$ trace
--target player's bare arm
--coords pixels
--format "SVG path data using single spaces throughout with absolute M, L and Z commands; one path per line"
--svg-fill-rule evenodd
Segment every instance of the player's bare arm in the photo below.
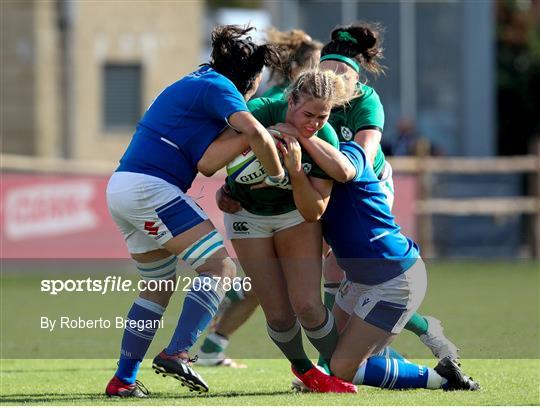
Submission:
M 259 123 L 251 113 L 243 111 L 232 114 L 229 118 L 229 122 L 230 126 L 241 134 L 246 135 L 249 145 L 255 154 L 259 159 L 269 175 L 281 179 L 284 177 L 284 171 L 279 161 L 278 153 L 274 143 L 273 138 L 263 125 Z
M 328 143 L 320 139 L 311 137 L 313 138 L 299 138 L 298 140 L 302 147 L 313 159 L 322 170 L 335 180 L 343 183 L 352 180 L 356 174 L 356 170 L 347 158 L 338 150 Z
M 371 166 L 373 166 L 378 149 L 382 138 L 382 134 L 379 130 L 371 129 L 367 129 L 365 130 L 361 130 L 356 133 L 354 139 L 364 150 Z
M 284 163 L 289 173 L 291 181 L 294 200 L 297 208 L 307 222 L 314 222 L 318 221 L 324 212 L 328 203 L 332 186 L 332 181 L 307 176 L 302 169 L 301 160 L 301 149 L 300 145 L 296 139 L 285 136 L 284 142 L 279 144 L 278 146 L 284 157 Z
M 218 138 L 208 147 L 203 156 L 199 161 L 197 167 L 199 172 L 208 177 L 210 177 L 241 153 L 249 148 L 247 136 L 243 134 L 238 134 L 233 128 L 228 128 L 222 132 Z

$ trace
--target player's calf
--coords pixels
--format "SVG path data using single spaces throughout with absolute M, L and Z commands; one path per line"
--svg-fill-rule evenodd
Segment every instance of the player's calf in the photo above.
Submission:
M 165 352 L 170 356 L 183 352 L 189 351 L 215 315 L 225 295 L 223 276 L 229 278 L 235 274 L 235 265 L 227 256 L 221 235 L 214 229 L 202 237 L 181 252 L 179 257 L 190 264 L 200 274 L 193 281 L 186 295 L 178 323 L 172 338 Z

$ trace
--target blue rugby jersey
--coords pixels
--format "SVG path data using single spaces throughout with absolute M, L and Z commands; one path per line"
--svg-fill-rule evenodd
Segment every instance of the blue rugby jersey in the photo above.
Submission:
M 208 66 L 204 66 L 167 87 L 158 95 L 139 122 L 135 133 L 116 171 L 126 171 L 147 174 L 163 179 L 177 186 L 185 192 L 189 189 L 197 173 L 197 164 L 207 148 L 226 127 L 228 117 L 237 111 L 249 111 L 244 98 L 231 81 Z
M 356 177 L 347 183 L 334 183 L 328 206 L 322 218 L 323 233 L 327 243 L 331 246 L 340 266 L 346 273 L 347 279 L 361 284 L 374 285 L 387 281 L 403 273 L 413 265 L 419 256 L 418 245 L 402 234 L 392 215 L 380 183 L 360 146 L 353 141 L 340 144 L 340 150 L 356 168 Z

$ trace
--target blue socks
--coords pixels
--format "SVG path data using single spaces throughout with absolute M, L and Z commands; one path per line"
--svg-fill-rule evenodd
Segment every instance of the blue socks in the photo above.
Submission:
M 140 365 L 157 330 L 160 326 L 159 322 L 165 309 L 160 305 L 145 299 L 137 298 L 128 313 L 126 326 L 124 330 L 121 346 L 121 354 L 117 370 L 115 375 L 123 382 L 127 384 L 133 384 L 135 380 Z
M 176 329 L 169 345 L 165 350 L 167 354 L 172 355 L 191 348 L 199 336 L 205 329 L 217 311 L 219 305 L 224 296 L 224 291 L 211 276 L 201 274 L 195 281 L 186 296 Z M 121 345 L 121 353 L 117 370 L 115 374 L 121 381 L 127 384 L 133 384 L 135 380 L 140 365 L 160 324 L 165 308 L 158 304 L 138 297 L 129 311 Z
M 189 350 L 197 340 L 200 335 L 206 328 L 217 311 L 220 303 L 225 295 L 223 290 L 216 280 L 210 275 L 201 274 L 193 280 L 193 284 L 185 298 L 181 314 L 176 328 L 171 341 L 165 351 L 169 355 L 173 355 L 179 352 Z
M 392 389 L 408 389 L 417 388 L 440 389 L 447 381 L 443 378 L 432 369 L 412 363 L 407 360 L 399 360 L 395 358 L 387 358 L 379 356 L 373 356 L 368 359 L 366 363 L 359 368 L 353 380 L 354 384 L 358 385 L 362 384 L 381 388 Z

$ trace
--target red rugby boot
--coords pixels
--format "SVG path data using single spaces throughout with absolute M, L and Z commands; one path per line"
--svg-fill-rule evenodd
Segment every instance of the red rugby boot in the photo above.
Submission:
M 305 373 L 303 374 L 298 373 L 293 367 L 291 367 L 293 374 L 301 380 L 303 384 L 313 392 L 326 393 L 357 393 L 357 387 L 353 384 L 337 377 L 328 375 L 322 372 L 315 367 L 313 367 Z

